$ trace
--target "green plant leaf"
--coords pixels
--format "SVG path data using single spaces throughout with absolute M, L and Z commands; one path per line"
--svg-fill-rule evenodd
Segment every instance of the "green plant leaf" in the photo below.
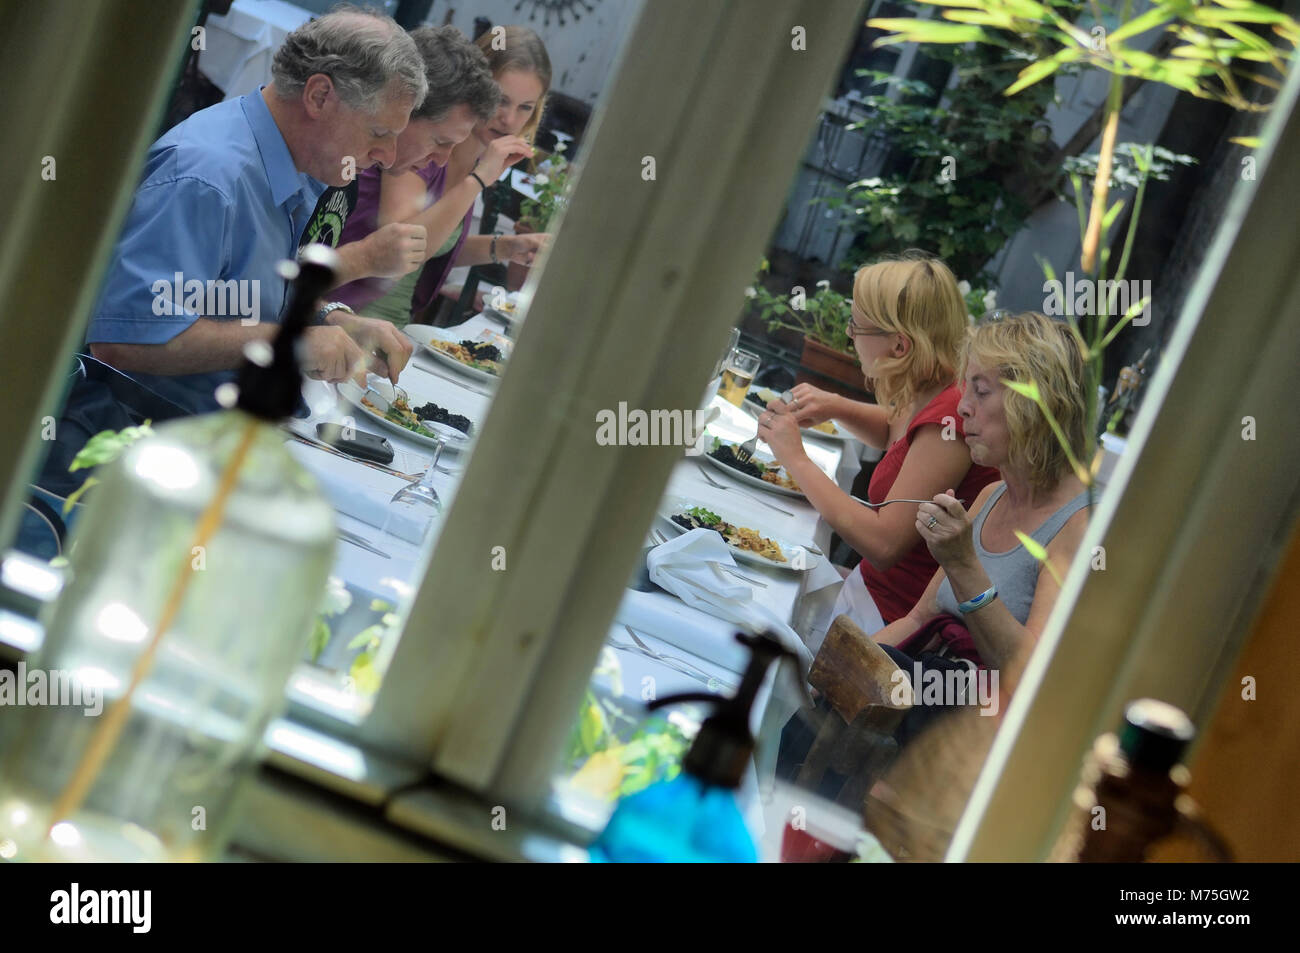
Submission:
M 71 494 L 66 499 L 62 508 L 63 515 L 67 515 L 85 492 L 100 482 L 97 477 L 90 476 Z
M 1168 22 L 1174 18 L 1174 14 L 1167 4 L 1158 4 L 1152 9 L 1121 25 L 1107 34 L 1106 39 L 1108 45 L 1117 41 L 1123 40 L 1131 36 L 1135 36 Z
M 372 653 L 364 652 L 353 661 L 349 673 L 360 693 L 368 695 L 372 695 L 377 692 L 381 682 L 381 674 L 375 664 L 375 659 Z
M 1015 81 L 1003 92 L 1003 96 L 1012 96 L 1053 74 L 1062 65 L 1054 58 L 1031 64 L 1022 70 Z
M 153 435 L 151 420 L 147 420 L 138 427 L 129 427 L 119 431 L 103 431 L 91 437 L 75 456 L 69 467 L 69 472 L 74 472 L 80 469 L 98 466 L 111 462 L 119 456 L 122 451 L 138 440 Z
M 1014 530 L 1015 536 L 1029 553 L 1046 568 L 1059 587 L 1062 583 L 1062 579 L 1050 560 L 1046 549 L 1031 537 L 1018 530 Z
M 329 626 L 324 619 L 318 616 L 315 623 L 308 648 L 309 657 L 312 662 L 316 661 L 329 643 L 331 636 L 331 632 Z
M 373 640 L 382 635 L 382 627 L 377 625 L 373 625 L 364 629 L 352 638 L 345 647 L 349 650 L 357 649 L 367 645 Z
M 1025 397 L 1037 403 L 1041 403 L 1041 399 L 1039 390 L 1035 382 L 1023 382 L 1008 380 L 1001 382 L 1008 388 Z
M 979 27 L 931 20 L 900 18 L 876 18 L 867 21 L 867 26 L 893 34 L 877 39 L 873 45 L 880 46 L 909 42 L 921 43 L 964 44 L 974 42 L 998 42 Z
M 579 735 L 581 747 L 585 755 L 591 755 L 604 746 L 603 742 L 606 731 L 605 720 L 600 706 L 592 700 L 585 703 L 579 720 Z

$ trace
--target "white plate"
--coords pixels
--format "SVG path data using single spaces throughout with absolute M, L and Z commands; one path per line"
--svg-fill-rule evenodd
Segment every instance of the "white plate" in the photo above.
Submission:
M 511 292 L 504 296 L 505 308 L 498 308 L 494 306 L 495 294 L 495 287 L 484 294 L 484 312 L 497 317 L 513 325 L 517 325 L 523 320 L 524 312 L 520 292 Z
M 367 408 L 362 402 L 364 390 L 348 379 L 337 385 L 339 395 L 361 411 L 368 419 L 393 432 L 430 447 L 435 444 L 431 437 L 408 429 Z M 444 440 L 446 450 L 462 451 L 471 444 L 472 438 L 454 428 L 439 424 L 433 424 L 436 431 Z M 393 399 L 392 383 L 380 380 L 374 382 L 375 388 L 387 399 Z M 408 397 L 413 410 L 431 401 L 408 391 Z M 446 407 L 451 413 L 458 413 L 454 408 Z M 473 430 L 478 428 L 470 418 Z
M 832 421 L 837 431 L 833 434 L 829 434 L 811 427 L 800 427 L 801 433 L 820 439 L 841 442 L 847 442 L 855 438 L 841 425 Z M 765 399 L 765 403 L 780 397 L 778 393 L 767 388 L 756 388 L 749 391 Z M 748 399 L 748 394 L 742 405 L 746 412 L 757 418 L 765 408 L 757 405 Z
M 727 544 L 728 548 L 736 559 L 743 562 L 795 572 L 809 570 L 818 558 L 800 545 L 757 526 L 747 525 L 750 521 L 742 520 L 715 506 L 678 496 L 668 496 L 661 503 L 657 514 L 678 534 L 683 534 L 688 530 L 671 520 L 672 515 L 680 515 L 694 507 L 702 507 L 718 515 L 721 519 L 738 527 L 751 529 L 777 543 L 788 561 L 782 563 L 771 560 L 756 553 Z M 795 553 L 803 553 L 802 559 L 796 559 Z M 803 562 L 802 567 L 796 567 L 795 562 Z
M 429 345 L 434 339 L 449 343 L 459 343 L 460 338 L 453 338 L 428 325 L 409 325 L 404 330 L 408 337 L 424 346 L 424 351 L 438 361 L 462 373 L 471 378 L 495 383 L 499 380 L 499 376 L 468 365 Z
M 703 444 L 706 451 L 698 456 L 727 475 L 741 482 L 781 495 L 802 499 L 807 499 L 803 493 L 780 486 L 742 472 L 709 455 L 713 441 L 712 435 L 706 433 Z M 775 459 L 772 455 L 756 450 L 751 459 L 767 465 L 775 464 Z M 719 437 L 723 443 L 734 447 L 740 444 Z

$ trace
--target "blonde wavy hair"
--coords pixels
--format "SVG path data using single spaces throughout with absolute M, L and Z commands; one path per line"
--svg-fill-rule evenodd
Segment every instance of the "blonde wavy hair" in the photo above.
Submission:
M 527 27 L 519 25 L 509 25 L 502 28 L 503 49 L 493 49 L 493 29 L 486 31 L 477 41 L 477 45 L 487 58 L 489 68 L 495 78 L 508 70 L 518 70 L 535 74 L 542 85 L 542 93 L 532 115 L 524 126 L 519 135 L 532 145 L 541 122 L 552 79 L 552 67 L 546 47 L 537 33 Z
M 910 409 L 918 394 L 935 385 L 955 382 L 961 349 L 970 320 L 954 274 L 942 260 L 911 251 L 901 257 L 878 262 L 859 269 L 854 278 L 853 302 L 866 318 L 883 330 L 905 335 L 912 345 L 904 356 L 877 360 L 869 382 L 877 400 L 893 421 Z
M 970 360 L 997 374 L 999 379 L 1035 384 L 1043 402 L 1060 427 L 1076 459 L 1083 461 L 1085 450 L 1086 404 L 1084 391 L 1087 349 L 1083 340 L 1069 323 L 1051 319 L 1038 312 L 1028 312 L 982 322 L 971 329 L 962 362 L 961 374 L 964 380 Z M 1002 398 L 1009 436 L 1008 467 L 1024 474 L 1035 489 L 1051 490 L 1071 468 L 1067 454 L 1037 403 L 1007 387 Z

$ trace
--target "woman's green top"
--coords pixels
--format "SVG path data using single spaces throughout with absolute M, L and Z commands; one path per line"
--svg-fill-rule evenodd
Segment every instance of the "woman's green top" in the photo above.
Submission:
M 399 328 L 404 328 L 410 323 L 411 317 L 412 298 L 425 264 L 397 281 L 386 294 L 366 307 L 364 312 L 365 316 L 379 318 L 389 321 Z M 429 259 L 432 260 L 446 254 L 454 248 L 459 239 L 463 226 L 463 219 L 457 225 L 446 241 Z

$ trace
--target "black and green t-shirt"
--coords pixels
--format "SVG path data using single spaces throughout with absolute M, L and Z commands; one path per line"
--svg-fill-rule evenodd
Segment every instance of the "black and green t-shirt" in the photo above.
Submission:
M 358 199 L 358 183 L 355 178 L 344 187 L 329 187 L 321 196 L 300 238 L 299 249 L 310 243 L 324 244 L 332 248 L 337 248 L 348 217 L 356 206 Z

